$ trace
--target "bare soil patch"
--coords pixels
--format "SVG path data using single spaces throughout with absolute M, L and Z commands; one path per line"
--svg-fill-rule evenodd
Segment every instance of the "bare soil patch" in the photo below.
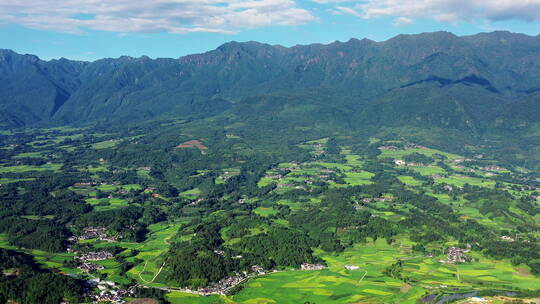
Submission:
M 401 292 L 403 293 L 407 293 L 412 286 L 410 284 L 404 283 L 400 289 Z
M 531 272 L 527 269 L 520 267 L 515 268 L 518 270 L 516 273 L 513 274 L 524 277 L 530 277 L 532 275 Z
M 197 148 L 200 150 L 207 150 L 208 148 L 199 140 L 189 140 L 191 141 L 187 141 L 175 147 L 178 148 Z

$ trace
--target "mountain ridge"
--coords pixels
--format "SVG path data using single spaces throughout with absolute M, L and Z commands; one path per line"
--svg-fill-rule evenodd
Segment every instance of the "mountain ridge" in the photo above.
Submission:
M 351 113 L 360 111 L 367 105 L 412 85 L 430 85 L 424 81 L 438 80 L 451 85 L 463 83 L 461 92 L 479 86 L 487 92 L 478 93 L 488 100 L 491 93 L 499 94 L 507 103 L 516 102 L 538 89 L 540 81 L 540 37 L 506 32 L 483 33 L 467 36 L 457 36 L 447 31 L 411 35 L 400 35 L 381 42 L 364 39 L 360 40 L 352 38 L 348 41 L 287 47 L 256 42 L 228 42 L 211 51 L 174 58 L 129 57 L 107 58 L 90 62 L 61 59 L 45 61 L 34 55 L 21 55 L 9 50 L 0 50 L 0 68 L 2 81 L 0 99 L 0 111 L 4 127 L 15 127 L 51 124 L 79 124 L 99 121 L 120 122 L 153 119 L 163 117 L 209 117 L 207 113 L 198 110 L 197 103 L 207 112 L 213 100 L 225 101 L 208 113 L 215 115 L 225 112 L 232 104 L 240 105 L 243 99 L 275 94 L 288 95 L 293 103 L 299 102 L 295 96 L 303 93 L 326 92 L 339 104 L 350 109 Z M 503 111 L 503 104 L 482 102 L 486 104 L 479 112 L 495 107 Z M 416 97 L 427 101 L 431 96 L 422 96 Z

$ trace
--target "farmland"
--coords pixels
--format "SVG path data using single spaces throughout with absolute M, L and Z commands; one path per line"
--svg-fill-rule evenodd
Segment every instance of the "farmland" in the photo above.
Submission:
M 519 183 L 520 172 L 495 165 L 492 160 L 481 160 L 401 141 L 388 141 L 372 138 L 369 145 L 376 145 L 377 156 L 368 156 L 356 145 L 346 142 L 339 145 L 327 138 L 300 143 L 295 147 L 304 150 L 307 157 L 301 160 L 275 162 L 261 170 L 249 191 L 242 195 L 222 190 L 239 181 L 247 169 L 240 169 L 238 162 L 186 170 L 186 176 L 180 176 L 181 166 L 165 174 L 153 169 L 161 165 L 138 162 L 127 164 L 123 158 L 115 159 L 110 151 L 122 146 L 138 145 L 141 136 L 115 137 L 110 134 L 78 136 L 79 130 L 52 130 L 34 138 L 24 151 L 14 151 L 0 166 L 0 183 L 22 186 L 53 174 L 71 170 L 78 177 L 66 183 L 74 198 L 87 205 L 90 211 L 71 222 L 70 231 L 76 238 L 69 245 L 70 250 L 52 251 L 14 246 L 8 230 L 2 234 L 0 246 L 31 254 L 42 266 L 86 279 L 99 277 L 122 286 L 140 285 L 168 291 L 167 299 L 172 303 L 415 303 L 427 295 L 438 296 L 454 292 L 497 290 L 533 290 L 540 285 L 540 279 L 526 261 L 486 254 L 482 244 L 462 240 L 429 227 L 431 222 L 416 226 L 406 222 L 423 206 L 405 203 L 403 194 L 446 207 L 455 215 L 455 222 L 446 224 L 452 227 L 473 221 L 486 229 L 498 241 L 503 235 L 513 242 L 533 242 L 537 232 L 526 230 L 519 235 L 514 226 L 532 227 L 540 225 L 540 217 L 529 214 L 525 207 L 540 185 Z M 199 233 L 217 222 L 221 247 L 206 252 L 241 262 L 250 252 L 248 240 L 269 236 L 282 230 L 303 231 L 304 235 L 315 240 L 306 251 L 313 261 L 324 264 L 324 270 L 302 270 L 296 265 L 275 262 L 261 274 L 251 274 L 233 293 L 204 295 L 194 287 L 188 292 L 174 280 L 172 249 L 196 242 Z M 192 157 L 220 157 L 200 141 L 188 141 L 186 136 L 172 141 L 170 153 L 186 153 Z M 112 256 L 92 262 L 98 270 L 88 272 L 81 270 L 77 250 L 96 252 L 113 252 Z M 29 211 L 19 217 L 29 222 L 52 221 L 62 218 L 62 213 L 43 214 Z M 453 263 L 447 255 L 448 249 L 469 246 L 466 262 Z M 86 160 L 78 162 L 68 158 L 82 146 L 93 148 Z M 114 218 L 105 227 L 101 218 L 119 217 L 126 224 L 116 225 Z M 505 204 L 502 212 L 492 206 L 491 201 Z M 357 215 L 366 217 L 346 225 L 342 224 Z M 242 141 L 240 136 L 228 136 L 225 142 Z M 164 186 L 163 178 L 169 178 L 176 187 Z M 89 227 L 100 231 L 96 236 L 87 232 Z M 538 208 L 538 201 L 534 198 L 531 209 Z M 216 208 L 220 203 L 226 206 L 223 210 Z

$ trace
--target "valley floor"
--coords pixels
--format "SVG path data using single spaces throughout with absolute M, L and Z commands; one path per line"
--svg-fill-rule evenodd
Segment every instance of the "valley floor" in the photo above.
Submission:
M 114 181 L 113 171 L 126 170 L 100 157 L 85 166 L 71 167 L 88 174 L 89 180 L 75 183 L 69 187 L 70 191 L 82 196 L 95 212 L 107 212 L 135 206 L 145 208 L 146 203 L 137 199 L 136 193 L 159 202 L 156 208 L 174 215 L 147 225 L 145 239 L 141 242 L 125 237 L 126 233 L 98 227 L 96 236 L 81 228 L 71 231 L 78 237 L 70 243 L 66 252 L 54 253 L 13 244 L 7 230 L 0 234 L 0 246 L 30 254 L 43 266 L 67 274 L 87 279 L 96 278 L 115 283 L 105 289 L 114 293 L 131 283 L 171 291 L 165 296 L 172 304 L 189 303 L 418 303 L 422 298 L 427 302 L 445 295 L 478 292 L 483 296 L 486 291 L 539 291 L 540 278 L 525 260 L 516 261 L 487 254 L 479 240 L 464 242 L 450 236 L 435 235 L 429 240 L 430 226 L 413 227 L 386 237 L 368 237 L 361 241 L 353 241 L 351 231 L 359 227 L 343 227 L 339 224 L 325 226 L 325 232 L 330 233 L 342 244 L 348 244 L 341 250 L 324 250 L 320 247 L 313 248 L 313 256 L 321 259 L 327 268 L 320 270 L 302 270 L 292 267 L 276 267 L 279 271 L 266 270 L 266 274 L 251 277 L 235 287 L 235 294 L 202 296 L 195 293 L 177 291 L 178 287 L 171 284 L 167 255 L 172 244 L 191 241 L 197 234 L 190 227 L 193 220 L 202 214 L 208 191 L 201 184 L 171 196 L 150 181 L 145 184 Z M 259 188 L 272 187 L 269 193 L 259 196 L 244 196 L 238 199 L 238 204 L 247 205 L 259 222 L 247 228 L 246 233 L 238 234 L 233 225 L 222 228 L 220 232 L 227 250 L 237 250 L 245 239 L 267 233 L 276 227 L 297 229 L 302 226 L 286 214 L 300 214 L 324 205 L 324 193 L 319 189 L 344 189 L 374 186 L 381 180 L 381 173 L 372 169 L 375 163 L 383 165 L 388 179 L 395 178 L 405 189 L 431 197 L 454 213 L 461 222 L 474 221 L 489 230 L 489 237 L 508 244 L 537 242 L 539 236 L 540 213 L 529 212 L 520 202 L 526 201 L 533 208 L 539 209 L 539 179 L 531 180 L 523 168 L 505 168 L 480 155 L 470 158 L 402 141 L 382 141 L 373 138 L 371 143 L 378 143 L 378 155 L 369 158 L 354 145 L 342 144 L 332 153 L 327 138 L 302 143 L 297 146 L 309 153 L 311 159 L 279 163 L 266 170 L 256 183 Z M 137 138 L 123 138 L 105 134 L 93 134 L 94 143 L 81 142 L 73 144 L 80 136 L 70 130 L 30 141 L 22 153 L 12 153 L 10 159 L 0 165 L 0 183 L 4 186 L 43 178 L 42 172 L 61 172 L 67 168 L 52 155 L 65 151 L 66 155 L 83 147 L 93 150 L 97 155 L 125 141 L 135 142 Z M 414 207 L 401 203 L 400 194 L 389 190 L 378 194 L 356 193 L 351 202 L 354 212 L 369 212 L 371 221 L 376 218 L 398 225 L 414 214 Z M 242 173 L 239 167 L 198 169 L 196 176 L 211 176 L 216 185 L 224 185 Z M 464 299 L 459 303 L 503 303 L 505 294 L 487 294 L 480 299 Z M 89 246 L 93 252 L 113 252 L 96 260 L 80 259 L 83 246 Z M 21 217 L 31 221 L 56 219 L 58 214 L 42 215 L 29 212 Z M 139 178 L 151 180 L 151 169 L 141 166 L 132 168 Z M 94 269 L 88 272 L 81 268 L 82 262 L 91 264 Z M 178 210 L 173 207 L 177 199 L 183 202 Z M 206 216 L 219 216 L 221 211 L 216 210 Z M 4 150 L 14 150 L 17 146 L 4 146 Z M 505 204 L 504 208 L 497 205 L 498 198 Z M 458 253 L 454 256 L 448 252 L 457 248 Z M 44 159 L 31 164 L 28 159 Z M 529 227 L 519 231 L 515 227 Z

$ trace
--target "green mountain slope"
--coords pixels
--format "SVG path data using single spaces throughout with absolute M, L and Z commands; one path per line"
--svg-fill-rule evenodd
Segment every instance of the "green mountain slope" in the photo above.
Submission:
M 33 56 L 4 51 L 0 67 L 2 74 L 1 113 L 4 126 L 20 126 L 38 123 L 79 124 L 98 122 L 116 123 L 141 121 L 159 118 L 203 118 L 218 115 L 225 117 L 263 114 L 266 107 L 280 107 L 288 118 L 310 121 L 324 120 L 337 126 L 361 129 L 368 127 L 430 127 L 481 135 L 495 125 L 507 127 L 496 122 L 497 117 L 518 116 L 511 111 L 525 111 L 511 107 L 533 98 L 540 82 L 540 38 L 505 32 L 497 32 L 459 37 L 445 31 L 415 35 L 401 35 L 383 42 L 353 39 L 326 45 L 317 44 L 287 48 L 252 42 L 230 42 L 210 52 L 171 59 L 130 58 L 104 59 L 89 63 L 61 60 L 45 62 Z M 282 96 L 277 105 L 271 105 L 272 96 Z M 261 104 L 254 107 L 258 99 Z

